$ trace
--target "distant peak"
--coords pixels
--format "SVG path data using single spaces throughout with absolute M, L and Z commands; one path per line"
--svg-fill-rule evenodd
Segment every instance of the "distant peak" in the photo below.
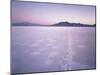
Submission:
M 56 24 L 69 24 L 69 22 L 65 21 L 66 22 L 60 22 Z

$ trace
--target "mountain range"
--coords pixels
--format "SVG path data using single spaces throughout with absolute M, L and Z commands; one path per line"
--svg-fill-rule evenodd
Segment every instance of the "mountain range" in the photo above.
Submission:
M 35 24 L 27 22 L 23 22 L 19 23 L 13 23 L 12 26 L 50 26 L 50 27 L 54 26 L 58 26 L 63 27 L 61 26 L 68 27 L 95 27 L 97 25 L 95 24 L 91 25 L 87 24 L 75 23 L 63 22 L 55 23 L 57 24 L 47 25 Z

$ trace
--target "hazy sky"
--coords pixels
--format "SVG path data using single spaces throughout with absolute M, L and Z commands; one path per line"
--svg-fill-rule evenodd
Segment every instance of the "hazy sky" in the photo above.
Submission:
M 20 22 L 28 22 L 40 24 L 54 24 L 59 22 L 66 21 L 76 23 L 91 24 L 95 24 L 95 6 L 90 6 L 76 5 L 60 4 L 55 4 L 45 3 L 29 2 L 19 2 L 13 1 L 12 4 L 12 21 L 13 23 Z

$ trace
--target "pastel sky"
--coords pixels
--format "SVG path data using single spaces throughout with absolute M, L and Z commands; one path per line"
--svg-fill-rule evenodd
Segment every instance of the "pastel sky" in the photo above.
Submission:
M 66 21 L 76 23 L 91 24 L 95 24 L 95 6 L 91 6 L 85 5 L 87 6 L 82 5 L 78 5 L 62 4 L 47 3 L 29 2 L 24 2 L 16 1 L 12 1 L 12 22 L 14 23 L 23 22 L 27 22 L 41 24 L 46 25 L 50 24 L 54 24 L 60 22 Z

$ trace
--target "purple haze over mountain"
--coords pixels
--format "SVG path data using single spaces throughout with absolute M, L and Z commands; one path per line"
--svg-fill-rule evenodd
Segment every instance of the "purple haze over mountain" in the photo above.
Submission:
M 90 25 L 95 24 L 95 6 L 90 6 L 76 5 L 72 5 L 66 4 L 68 5 L 62 4 L 46 3 L 30 2 L 13 1 L 12 1 L 12 21 L 13 23 L 26 22 L 38 24 L 45 25 L 49 25 L 61 22 L 66 21 L 73 23 L 92 24 Z

